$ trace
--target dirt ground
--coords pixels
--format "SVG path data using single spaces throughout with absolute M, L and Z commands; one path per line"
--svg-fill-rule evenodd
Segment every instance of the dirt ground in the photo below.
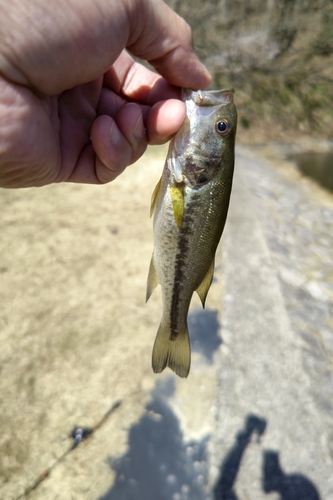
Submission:
M 0 191 L 0 302 L 0 336 L 1 340 L 0 363 L 0 498 L 4 500 L 16 499 L 32 484 L 43 470 L 50 467 L 72 444 L 69 435 L 74 425 L 94 427 L 114 403 L 121 399 L 122 404 L 93 437 L 71 453 L 77 455 L 74 460 L 68 456 L 53 469 L 52 475 L 30 494 L 29 499 L 95 499 L 110 487 L 113 477 L 104 453 L 105 445 L 117 455 L 126 451 L 127 430 L 142 412 L 156 378 L 151 369 L 151 349 L 161 314 L 160 293 L 156 292 L 145 306 L 145 284 L 153 244 L 152 223 L 149 217 L 150 195 L 161 173 L 166 153 L 166 147 L 155 147 L 111 185 L 99 186 L 65 184 L 33 189 Z
M 150 196 L 162 170 L 167 150 L 166 146 L 151 148 L 142 159 L 111 184 L 103 186 L 64 184 L 35 189 L 15 190 L 0 190 L 0 343 L 0 500 L 17 500 L 33 484 L 43 471 L 54 466 L 51 475 L 28 495 L 31 500 L 97 500 L 113 485 L 114 474 L 108 462 L 108 456 L 115 458 L 126 453 L 129 428 L 142 416 L 156 381 L 171 372 L 156 376 L 151 371 L 151 351 L 161 314 L 161 297 L 158 288 L 145 305 L 145 284 L 153 245 L 152 222 L 149 217 Z M 96 427 L 114 403 L 120 400 L 122 404 L 90 438 L 57 462 L 73 444 L 69 436 L 74 426 Z M 186 381 L 177 379 L 178 392 L 191 398 L 197 397 L 200 376 L 193 370 Z M 209 306 L 219 310 L 223 287 L 219 278 L 208 295 Z M 265 148 L 256 152 L 272 159 L 277 152 Z M 201 400 L 195 403 L 199 409 L 208 412 Z M 211 379 L 204 376 L 213 387 L 215 378 L 213 373 Z M 199 307 L 199 300 L 195 297 L 192 308 Z M 193 424 L 193 412 L 188 421 Z

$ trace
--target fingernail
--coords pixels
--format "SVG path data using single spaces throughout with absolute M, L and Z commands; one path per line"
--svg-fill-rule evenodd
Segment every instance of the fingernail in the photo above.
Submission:
M 142 117 L 141 112 L 136 123 L 133 129 L 133 135 L 136 140 L 141 140 L 144 136 L 146 132 L 146 130 L 144 126 Z
M 117 126 L 115 122 L 113 121 L 110 127 L 109 134 L 109 142 L 114 145 L 116 145 L 120 142 L 122 135 L 121 137 L 121 133 Z

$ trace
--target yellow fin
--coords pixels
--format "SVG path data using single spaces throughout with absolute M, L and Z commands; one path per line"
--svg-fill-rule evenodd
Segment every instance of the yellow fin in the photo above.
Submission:
M 161 177 L 154 189 L 152 194 L 151 201 L 150 213 L 150 217 L 152 216 L 156 207 L 157 199 L 160 189 L 161 185 L 162 177 Z
M 205 303 L 207 295 L 213 279 L 213 276 L 215 264 L 215 257 L 213 257 L 212 261 L 208 270 L 203 280 L 199 286 L 196 290 L 201 300 L 203 308 L 205 307 Z
M 154 262 L 154 257 L 152 256 L 149 269 L 147 281 L 146 294 L 146 302 L 148 301 L 152 293 L 156 287 L 159 283 Z
M 152 365 L 154 373 L 160 373 L 168 366 L 179 376 L 184 378 L 188 376 L 190 369 L 191 360 L 190 343 L 187 328 L 184 332 L 179 332 L 177 336 L 173 339 L 171 337 L 169 328 L 162 323 L 161 323 L 158 330 L 153 349 L 152 358 Z
M 183 215 L 184 209 L 184 189 L 182 185 L 180 186 L 170 186 L 170 192 L 172 203 L 174 215 L 175 220 L 178 227 L 181 228 L 182 224 Z

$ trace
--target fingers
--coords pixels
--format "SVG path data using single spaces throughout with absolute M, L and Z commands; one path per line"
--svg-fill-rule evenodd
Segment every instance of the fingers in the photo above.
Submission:
M 96 176 L 99 182 L 104 183 L 114 180 L 126 167 L 139 159 L 145 151 L 148 143 L 153 144 L 162 144 L 168 141 L 173 134 L 180 128 L 185 116 L 185 106 L 180 100 L 173 99 L 158 103 L 148 110 L 134 103 L 127 103 L 118 110 L 114 117 L 101 115 L 94 121 L 91 132 L 92 144 L 96 154 L 95 167 Z
M 104 78 L 104 83 L 105 87 L 102 93 L 98 112 L 108 114 L 113 116 L 118 109 L 125 103 L 128 98 L 144 104 L 142 106 L 142 111 L 147 129 L 148 139 L 150 144 L 163 144 L 179 129 L 185 117 L 185 106 L 180 100 L 180 89 L 168 83 L 165 79 L 134 61 L 134 59 L 127 53 L 124 50 L 113 66 L 106 74 Z M 120 98 L 117 94 L 121 93 L 126 99 Z
M 144 123 L 147 130 L 148 139 L 150 144 L 161 144 L 167 142 L 172 135 L 176 133 L 182 124 L 185 117 L 185 106 L 179 99 L 179 90 L 167 83 L 164 79 L 140 66 L 136 71 L 144 70 L 146 79 L 146 84 L 141 94 L 141 99 L 135 101 L 148 103 L 139 105 L 142 113 Z M 98 115 L 104 114 L 115 118 L 120 109 L 125 105 L 127 101 L 118 95 L 120 83 L 116 78 L 116 72 L 108 72 L 104 79 L 104 85 L 114 88 L 114 91 L 104 87 L 101 93 L 100 100 L 97 111 Z M 133 98 L 136 93 L 130 91 L 130 83 L 128 86 L 125 81 L 122 94 L 126 93 L 125 97 Z M 126 62 L 133 61 L 127 54 L 126 56 Z
M 159 102 L 150 109 L 147 118 L 147 133 L 149 141 L 149 144 L 156 145 L 165 143 L 178 131 L 184 120 L 186 112 L 184 103 L 178 100 L 171 99 L 163 102 Z
M 104 85 L 115 92 L 116 94 L 120 94 L 137 102 L 143 103 L 148 105 L 152 105 L 161 100 L 174 98 L 175 99 L 180 98 L 180 92 L 178 88 L 168 82 L 158 74 L 146 68 L 141 64 L 138 63 L 124 50 L 104 77 Z
M 96 176 L 99 182 L 104 183 L 112 181 L 129 165 L 136 161 L 145 152 L 147 145 L 147 138 L 141 109 L 136 103 L 128 103 L 121 108 L 117 113 L 114 119 L 109 116 L 103 115 L 97 118 L 92 126 L 91 135 L 93 145 L 96 155 L 95 166 Z

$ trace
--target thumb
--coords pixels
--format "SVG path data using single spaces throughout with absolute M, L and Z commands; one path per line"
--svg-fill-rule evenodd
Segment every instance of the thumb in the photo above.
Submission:
M 176 85 L 195 89 L 206 87 L 210 81 L 210 76 L 194 54 L 189 25 L 161 0 L 54 0 L 50 2 L 43 0 L 32 0 L 28 2 L 0 0 L 0 31 L 1 35 L 0 56 L 0 73 L 9 80 L 22 85 L 30 86 L 47 95 L 53 95 L 80 84 L 89 82 L 101 76 L 109 69 L 125 48 L 138 57 L 150 62 L 167 80 Z
M 209 73 L 200 62 L 194 52 L 191 29 L 188 24 L 161 0 L 148 0 L 135 1 L 129 0 L 130 9 L 129 10 L 130 34 L 127 44 L 127 48 L 134 56 L 147 61 L 163 76 L 171 83 L 177 86 L 198 89 L 207 87 L 211 80 Z

